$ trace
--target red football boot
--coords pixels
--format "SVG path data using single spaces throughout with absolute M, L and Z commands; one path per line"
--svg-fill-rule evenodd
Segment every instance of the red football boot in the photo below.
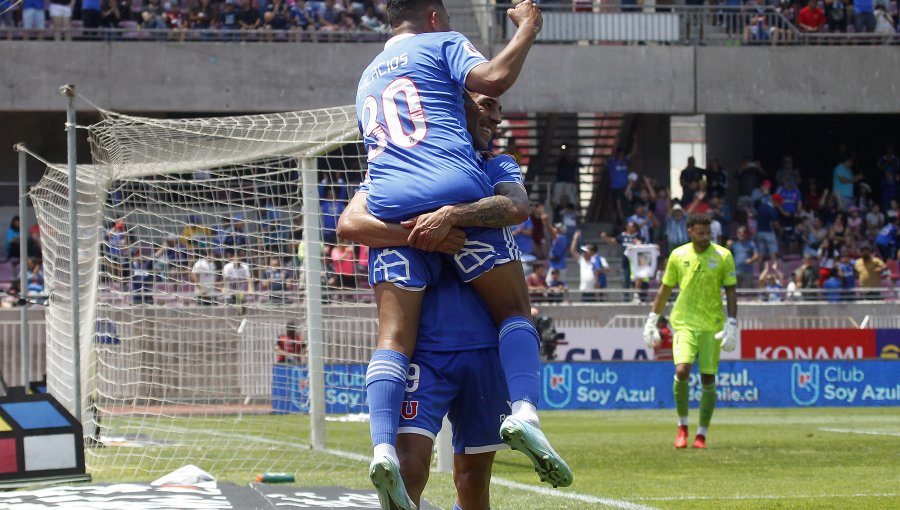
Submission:
M 703 435 L 698 434 L 696 437 L 692 447 L 698 449 L 706 449 L 707 447 L 705 441 L 705 436 Z
M 675 448 L 686 448 L 688 439 L 688 427 L 685 425 L 679 425 L 678 430 L 674 443 Z

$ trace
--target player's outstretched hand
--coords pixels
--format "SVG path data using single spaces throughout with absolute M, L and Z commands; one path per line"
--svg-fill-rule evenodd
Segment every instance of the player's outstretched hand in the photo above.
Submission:
M 661 341 L 661 336 L 657 324 L 659 320 L 659 315 L 652 312 L 648 316 L 643 331 L 643 338 L 648 348 L 654 348 Z
M 454 225 L 450 219 L 451 206 L 446 206 L 434 211 L 423 214 L 413 219 L 408 220 L 401 223 L 402 226 L 412 229 L 408 237 L 408 245 L 427 252 L 437 251 L 442 242 L 446 239 Z
M 731 352 L 736 348 L 739 334 L 738 324 L 736 318 L 728 318 L 722 331 L 716 334 L 715 338 L 721 341 L 722 351 Z
M 524 0 L 513 8 L 507 9 L 507 15 L 517 28 L 525 26 L 533 29 L 535 35 L 541 31 L 543 20 L 539 7 L 531 0 Z

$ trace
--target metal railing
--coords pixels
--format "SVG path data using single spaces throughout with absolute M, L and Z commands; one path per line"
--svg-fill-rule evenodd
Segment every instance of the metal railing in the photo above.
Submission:
M 573 2 L 541 4 L 545 24 L 537 43 L 574 44 L 625 44 L 632 43 L 757 45 L 761 44 L 782 45 L 788 44 L 811 45 L 900 44 L 900 34 L 826 33 L 827 26 L 819 33 L 805 33 L 780 9 L 770 6 L 659 6 L 647 4 L 640 6 L 623 6 L 616 2 Z M 0 40 L 9 39 L 200 42 L 282 42 L 287 43 L 344 42 L 378 42 L 386 40 L 391 34 L 363 29 L 336 31 L 258 29 L 254 30 L 203 29 L 184 28 L 161 29 L 144 29 L 132 21 L 119 28 L 85 28 L 79 26 L 67 29 L 26 30 L 20 27 L 0 27 Z M 502 3 L 492 4 L 473 3 L 472 10 L 478 30 L 469 37 L 484 45 L 506 42 L 516 30 L 505 13 L 513 4 Z
M 749 289 L 737 289 L 738 301 L 742 303 L 766 303 L 776 305 L 780 303 L 818 303 L 823 304 L 871 302 L 892 302 L 900 299 L 900 289 L 888 287 L 878 288 L 851 288 L 834 290 L 815 288 L 804 289 L 800 288 L 789 290 L 785 289 L 769 290 L 763 288 Z M 651 284 L 649 289 L 610 287 L 586 291 L 567 289 L 563 291 L 530 291 L 531 300 L 536 304 L 558 304 L 562 305 L 578 303 L 616 304 L 629 303 L 638 303 L 651 304 L 655 298 L 658 290 L 658 284 Z M 675 288 L 670 298 L 671 303 L 677 298 L 678 290 Z
M 747 317 L 739 318 L 740 329 L 858 329 L 862 327 L 851 316 L 778 316 L 771 318 Z M 616 315 L 607 322 L 604 327 L 609 328 L 643 328 L 647 319 L 647 315 Z

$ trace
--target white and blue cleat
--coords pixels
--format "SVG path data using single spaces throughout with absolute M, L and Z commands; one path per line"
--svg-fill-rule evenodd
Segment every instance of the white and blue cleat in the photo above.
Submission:
M 406 490 L 400 473 L 398 464 L 389 456 L 375 458 L 371 463 L 369 469 L 369 476 L 376 490 L 382 510 L 417 510 L 417 506 L 410 498 Z
M 574 476 L 568 465 L 549 443 L 541 430 L 530 423 L 514 416 L 509 416 L 503 422 L 500 429 L 501 439 L 514 450 L 520 451 L 530 458 L 541 480 L 548 483 L 554 487 L 567 487 L 573 483 Z

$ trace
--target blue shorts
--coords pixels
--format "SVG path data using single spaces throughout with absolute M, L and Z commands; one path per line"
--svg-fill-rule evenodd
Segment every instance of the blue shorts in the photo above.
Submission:
M 507 384 L 500 364 L 498 351 L 495 347 L 475 350 L 449 352 L 417 351 L 410 362 L 407 383 L 398 432 L 424 435 L 434 439 L 441 428 L 443 416 L 448 414 L 452 425 L 454 452 L 458 454 L 475 454 L 495 451 L 506 448 L 499 435 L 499 429 L 503 419 L 511 412 L 508 397 Z
M 379 283 L 391 282 L 402 288 L 410 290 L 421 290 L 431 285 L 436 285 L 440 277 L 442 254 L 434 252 L 424 252 L 408 246 L 386 248 L 372 248 L 369 254 L 369 282 L 372 287 Z M 516 260 L 521 260 L 521 254 L 508 228 L 497 229 L 479 228 L 466 229 L 467 239 L 462 249 L 450 259 L 460 278 L 465 282 L 470 282 L 496 266 Z

